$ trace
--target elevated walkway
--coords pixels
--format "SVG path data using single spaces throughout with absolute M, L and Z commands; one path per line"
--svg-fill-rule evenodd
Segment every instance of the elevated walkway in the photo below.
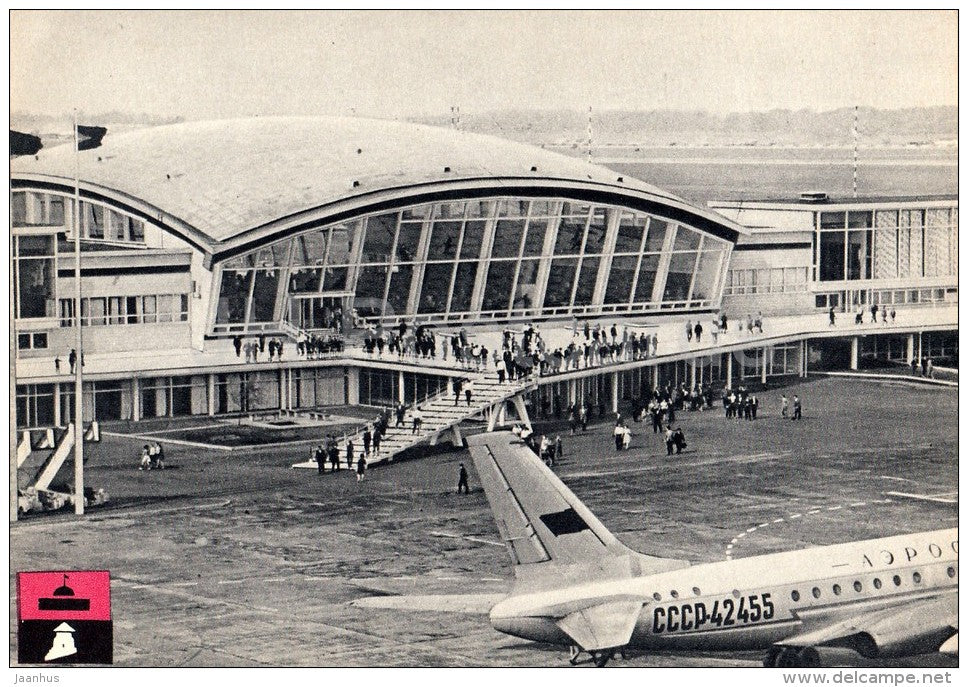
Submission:
M 663 314 L 603 317 L 588 320 L 590 324 L 613 325 L 656 334 L 658 338 L 657 357 L 645 362 L 667 362 L 701 356 L 817 338 L 861 336 L 876 334 L 917 334 L 927 331 L 954 331 L 958 326 L 957 304 L 900 308 L 894 321 L 854 325 L 851 313 L 838 313 L 836 326 L 831 327 L 824 312 L 764 317 L 764 332 L 738 332 L 741 321 L 739 316 L 729 322 L 729 331 L 713 340 L 711 332 L 713 313 L 669 315 Z M 160 356 L 156 350 L 87 354 L 84 371 L 85 379 L 91 381 L 124 378 L 272 370 L 284 368 L 336 366 L 359 363 L 371 367 L 412 370 L 417 366 L 428 372 L 453 377 L 471 375 L 452 361 L 419 359 L 408 357 L 368 355 L 350 338 L 345 351 L 326 353 L 314 358 L 299 357 L 292 341 L 287 341 L 282 361 L 268 361 L 267 355 L 261 355 L 258 362 L 249 363 L 235 354 L 231 340 L 206 341 L 206 350 L 173 349 Z M 19 384 L 65 382 L 73 379 L 63 361 L 57 374 L 53 356 L 17 359 L 17 380 Z M 563 348 L 576 338 L 573 328 L 564 323 L 540 323 L 542 335 L 549 349 Z M 503 326 L 495 324 L 492 329 L 471 329 L 468 333 L 473 342 L 487 347 L 489 351 L 501 350 Z M 701 321 L 705 329 L 701 342 L 685 340 L 685 321 Z M 609 368 L 618 370 L 617 364 L 639 367 L 644 360 L 615 362 Z M 594 373 L 581 368 L 558 375 L 582 376 Z M 584 344 L 583 320 L 576 339 Z M 605 365 L 587 369 L 601 370 Z
M 504 419 L 505 403 L 512 402 L 521 421 L 530 427 L 530 422 L 522 394 L 537 387 L 533 377 L 522 380 L 500 383 L 495 371 L 466 371 L 462 372 L 466 380 L 456 404 L 454 392 L 443 392 L 418 404 L 423 416 L 421 426 L 414 432 L 412 420 L 414 407 L 408 407 L 403 426 L 394 426 L 395 418 L 391 418 L 391 423 L 381 441 L 379 454 L 370 453 L 366 461 L 369 466 L 392 461 L 395 456 L 408 449 L 423 443 L 434 445 L 443 440 L 449 440 L 456 445 L 464 444 L 458 425 L 465 420 L 482 416 L 491 430 Z M 353 470 L 357 458 L 363 450 L 362 430 L 338 442 L 340 469 L 349 469 L 346 459 L 347 442 L 351 440 L 354 446 Z M 293 464 L 292 468 L 319 470 L 315 459 Z M 333 471 L 327 457 L 324 468 L 327 473 Z M 464 394 L 465 389 L 472 391 L 469 405 Z

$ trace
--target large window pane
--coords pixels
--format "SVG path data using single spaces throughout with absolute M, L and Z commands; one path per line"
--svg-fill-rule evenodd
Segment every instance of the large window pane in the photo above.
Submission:
M 657 275 L 660 255 L 655 254 L 647 254 L 642 256 L 641 264 L 639 268 L 638 279 L 636 284 L 634 302 L 639 303 L 652 302 L 653 291 Z M 652 220 L 649 228 L 650 236 L 656 220 Z M 666 231 L 663 227 L 662 232 Z
M 329 234 L 329 253 L 327 259 L 327 264 L 332 265 L 346 264 L 349 262 L 350 248 L 354 233 L 361 230 L 361 223 L 358 222 L 347 225 L 340 225 L 332 227 Z
M 671 228 L 668 222 L 652 217 L 649 223 L 645 249 L 646 252 L 658 252 L 663 250 L 664 243 L 667 231 Z
M 396 255 L 397 262 L 411 262 L 416 260 L 419 241 L 422 228 L 422 223 L 412 222 L 401 222 L 399 236 L 397 240 Z
M 55 307 L 53 295 L 53 269 L 54 263 L 53 259 L 20 259 L 18 263 L 17 275 L 19 295 L 17 316 L 21 318 L 38 318 L 55 316 Z
M 483 300 L 482 309 L 486 311 L 495 310 L 506 310 L 509 304 L 515 270 L 515 261 L 495 261 L 490 264 L 487 279 Z
M 712 300 L 716 294 L 712 291 L 716 288 L 716 282 L 724 253 L 721 249 L 702 252 L 698 265 L 692 296 L 693 300 Z M 782 282 L 782 270 L 773 270 L 774 274 L 771 278 L 776 277 L 775 281 Z
M 605 293 L 604 302 L 608 304 L 627 303 L 630 298 L 633 280 L 639 257 L 633 256 L 618 256 L 613 258 Z
M 846 222 L 846 213 L 842 212 L 826 212 L 820 214 L 820 225 L 822 229 L 827 228 L 845 228 Z
M 492 250 L 492 256 L 496 258 L 507 257 L 516 257 L 519 252 L 521 239 L 525 225 L 525 219 L 515 219 L 511 220 L 498 220 L 496 228 L 494 242 Z
M 455 219 L 459 220 L 463 217 L 465 205 L 463 202 L 438 203 L 436 218 L 439 219 Z
M 295 246 L 293 253 L 293 266 L 316 265 L 323 260 L 326 253 L 326 245 L 329 232 L 328 229 L 319 230 L 299 236 L 293 239 Z
M 325 269 L 324 276 L 323 291 L 345 291 L 347 288 L 348 267 L 329 267 Z
M 550 270 L 545 298 L 545 307 L 556 307 L 569 305 L 577 267 L 577 259 L 571 258 L 553 260 Z
M 103 239 L 105 230 L 104 213 L 104 207 L 87 203 L 81 203 L 84 226 L 86 233 L 81 233 L 93 239 Z
M 429 250 L 429 259 L 434 259 L 439 260 L 456 258 L 457 248 L 460 236 L 461 226 L 461 221 L 438 221 L 433 224 Z
M 820 276 L 820 281 L 839 281 L 845 279 L 844 245 L 845 235 L 843 231 L 825 231 L 820 233 L 820 254 L 819 258 Z
M 678 225 L 673 250 L 677 252 L 683 251 L 694 250 L 698 249 L 700 241 L 700 234 L 683 225 Z
M 848 233 L 848 239 L 847 264 L 848 268 L 847 277 L 850 280 L 860 280 L 869 278 L 869 271 L 870 257 L 868 236 L 870 232 L 866 230 L 850 230 Z
M 460 258 L 479 259 L 483 237 L 485 222 L 480 220 L 472 220 L 465 223 L 463 239 Z
M 425 268 L 418 309 L 418 313 L 440 313 L 446 310 L 447 299 L 453 267 L 453 263 L 429 263 Z
M 581 250 L 587 219 L 587 215 L 583 216 L 571 217 L 563 217 L 559 227 L 555 245 L 555 254 L 559 255 L 578 254 Z
M 17 239 L 18 253 L 19 257 L 32 256 L 54 256 L 54 236 L 35 236 L 20 236 Z
M 685 253 L 676 253 L 672 255 L 669 266 L 669 271 L 666 278 L 663 300 L 665 302 L 687 300 L 697 255 L 694 251 Z
M 367 263 L 385 263 L 389 262 L 397 220 L 397 213 L 389 213 L 368 218 L 363 249 L 362 262 Z
M 523 260 L 520 265 L 517 283 L 515 287 L 515 294 L 512 306 L 513 309 L 530 309 L 535 306 L 534 299 L 536 287 L 536 283 L 539 265 L 539 260 Z
M 488 218 L 492 216 L 494 212 L 495 201 L 487 200 L 478 200 L 476 201 L 468 201 L 466 215 L 467 218 Z
M 275 313 L 275 308 L 280 269 L 270 269 L 268 270 L 257 270 L 255 274 L 255 281 L 249 322 L 271 322 L 276 320 Z
M 15 192 L 11 194 L 11 214 L 13 227 L 21 227 L 27 225 L 26 214 L 26 192 Z
M 315 292 L 319 291 L 322 268 L 305 268 L 303 269 L 296 269 L 291 273 L 289 289 L 290 293 L 298 293 Z
M 641 247 L 642 234 L 644 230 L 647 219 L 645 215 L 637 215 L 627 212 L 623 212 L 620 221 L 616 238 L 615 253 L 637 253 Z
M 463 262 L 458 264 L 454 282 L 453 293 L 450 308 L 450 312 L 469 312 L 471 307 L 471 301 L 478 263 L 476 262 Z
M 532 217 L 529 221 L 528 225 L 523 254 L 524 257 L 535 257 L 542 254 L 545 238 L 547 233 L 549 220 L 546 218 L 537 219 Z
M 354 306 L 360 315 L 365 317 L 381 314 L 383 307 L 383 299 L 388 267 L 380 266 L 365 266 L 360 269 L 357 281 L 354 302 Z
M 596 208 L 589 224 L 584 250 L 585 254 L 601 254 L 604 248 L 604 243 L 606 231 L 606 213 L 604 208 Z
M 384 314 L 389 316 L 407 314 L 407 308 L 412 277 L 413 275 L 413 265 L 396 265 L 392 269 L 389 292 L 387 298 L 387 306 Z
M 600 257 L 587 257 L 582 260 L 581 268 L 577 284 L 574 303 L 576 305 L 587 305 L 591 304 L 598 272 L 600 261 Z

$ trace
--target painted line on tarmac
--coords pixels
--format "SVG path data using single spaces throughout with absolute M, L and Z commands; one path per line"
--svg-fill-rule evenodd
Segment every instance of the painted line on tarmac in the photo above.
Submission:
M 785 451 L 777 453 L 768 452 L 708 459 L 691 462 L 666 462 L 659 464 L 621 470 L 611 470 L 567 472 L 560 473 L 562 477 L 573 478 L 599 477 L 658 471 L 661 470 L 666 471 L 671 469 L 678 470 L 715 465 L 735 463 L 756 463 L 783 459 L 792 455 L 793 451 Z
M 900 481 L 914 483 L 918 483 L 914 480 L 893 476 L 881 475 L 880 478 L 883 479 L 895 481 Z
M 726 560 L 732 560 L 733 549 L 739 542 L 744 537 L 770 525 L 782 523 L 788 520 L 800 519 L 805 515 L 815 515 L 825 511 L 820 508 L 816 508 L 803 513 L 795 513 L 753 526 L 738 534 L 729 542 L 725 548 L 725 556 Z M 869 503 L 865 502 L 858 502 L 847 505 L 830 506 L 826 508 L 826 512 L 831 512 L 840 510 L 846 508 L 856 508 L 871 505 L 887 504 L 892 503 L 891 499 L 880 499 L 878 500 L 873 500 Z
M 951 492 L 929 495 L 890 491 L 887 495 L 901 498 L 947 504 L 958 504 L 957 492 Z
M 228 447 L 184 440 L 167 438 L 161 438 L 165 443 L 214 450 L 232 451 L 232 448 Z M 144 440 L 157 440 L 160 438 L 147 434 L 125 434 L 103 430 L 102 435 L 110 436 L 120 438 Z

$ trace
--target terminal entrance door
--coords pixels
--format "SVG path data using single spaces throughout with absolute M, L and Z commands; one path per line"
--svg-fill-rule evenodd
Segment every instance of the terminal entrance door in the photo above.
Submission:
M 845 310 L 849 312 L 865 311 L 870 302 L 870 291 L 867 289 L 853 289 L 846 292 L 846 306 Z
M 292 296 L 290 302 L 289 322 L 299 328 L 307 331 L 345 329 L 348 296 L 344 294 L 327 295 L 306 297 Z M 342 322 L 336 322 L 341 318 Z

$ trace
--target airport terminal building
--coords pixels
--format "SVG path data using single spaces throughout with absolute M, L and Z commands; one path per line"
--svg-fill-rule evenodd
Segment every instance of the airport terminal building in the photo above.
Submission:
M 107 136 L 102 147 L 78 153 L 82 297 L 79 314 L 74 308 L 74 152 L 69 144 L 12 160 L 12 262 L 15 316 L 18 427 L 29 428 L 66 425 L 73 403 L 68 361 L 78 317 L 84 336 L 85 419 L 101 421 L 300 410 L 340 404 L 384 405 L 430 397 L 464 372 L 455 365 L 371 359 L 359 354 L 358 331 L 365 326 L 428 325 L 444 335 L 463 329 L 482 338 L 531 323 L 563 331 L 592 321 L 663 333 L 661 356 L 539 381 L 531 393 L 558 398 L 624 398 L 660 381 L 730 385 L 740 378 L 806 374 L 809 361 L 822 362 L 832 347 L 846 346 L 853 367 L 859 354 L 895 360 L 957 357 L 957 197 L 840 199 L 814 194 L 778 201 L 722 201 L 703 208 L 615 171 L 529 146 L 458 131 L 385 121 L 319 118 L 260 118 L 181 124 Z M 893 318 L 875 335 L 799 327 L 780 338 L 724 344 L 698 353 L 669 339 L 664 328 L 726 312 L 734 322 L 753 312 L 768 318 L 826 318 L 828 311 L 851 313 L 873 306 L 930 313 L 925 322 Z M 284 340 L 283 359 L 247 365 L 233 351 L 234 337 Z M 312 359 L 296 356 L 295 341 L 311 334 L 346 338 L 346 349 Z M 733 351 L 753 350 L 734 371 Z

